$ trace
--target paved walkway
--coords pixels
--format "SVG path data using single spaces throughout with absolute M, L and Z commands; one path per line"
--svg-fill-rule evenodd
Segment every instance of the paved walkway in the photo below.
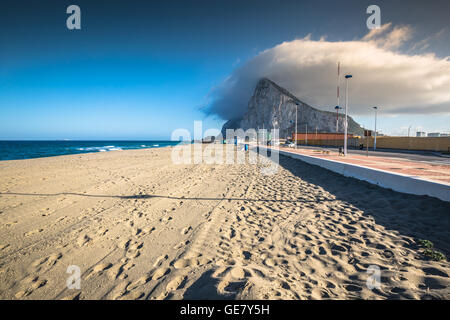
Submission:
M 440 164 L 435 164 L 428 162 L 413 161 L 407 159 L 387 157 L 377 156 L 367 156 L 363 155 L 349 154 L 345 157 L 343 156 L 339 156 L 337 152 L 331 150 L 318 148 L 314 149 L 300 147 L 296 149 L 292 148 L 280 147 L 280 150 L 302 154 L 351 164 L 355 164 L 360 166 L 388 171 L 426 180 L 429 180 L 450 185 L 450 165 Z M 322 151 L 327 152 L 329 153 L 323 153 Z

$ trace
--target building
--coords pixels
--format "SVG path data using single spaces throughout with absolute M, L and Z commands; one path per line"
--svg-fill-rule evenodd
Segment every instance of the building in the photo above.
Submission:
M 427 136 L 430 137 L 440 137 L 441 135 L 441 133 L 437 133 L 439 132 L 435 133 L 428 133 Z
M 416 137 L 426 137 L 426 133 L 424 132 L 416 132 Z

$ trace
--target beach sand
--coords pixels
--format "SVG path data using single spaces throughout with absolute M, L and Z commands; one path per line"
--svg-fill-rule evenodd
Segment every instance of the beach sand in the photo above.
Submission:
M 450 204 L 436 199 L 398 193 L 333 173 L 297 160 L 281 157 L 279 171 L 274 175 L 262 175 L 260 164 L 222 165 L 196 164 L 176 165 L 171 162 L 171 148 L 121 151 L 0 162 L 0 299 L 367 299 L 405 299 L 450 298 L 450 267 L 446 259 L 438 262 L 426 258 L 416 240 L 425 239 L 432 241 L 436 249 L 446 254 L 450 253 Z M 67 289 L 66 282 L 72 274 L 67 272 L 70 265 L 78 266 L 81 273 L 80 289 Z M 380 268 L 380 289 L 369 289 L 366 284 L 372 265 Z

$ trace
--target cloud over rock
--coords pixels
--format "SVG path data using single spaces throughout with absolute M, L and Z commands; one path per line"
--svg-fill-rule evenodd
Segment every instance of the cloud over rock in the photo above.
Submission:
M 266 76 L 304 101 L 322 110 L 332 110 L 336 103 L 337 62 L 341 61 L 341 74 L 350 73 L 354 76 L 350 83 L 349 96 L 349 107 L 353 115 L 364 115 L 370 112 L 371 106 L 380 106 L 385 114 L 450 114 L 450 58 L 437 58 L 434 54 L 408 55 L 397 50 L 411 38 L 412 30 L 408 27 L 393 28 L 389 23 L 381 28 L 370 32 L 360 40 L 331 42 L 322 37 L 320 40 L 312 40 L 310 36 L 281 44 L 261 52 L 256 56 L 235 70 L 217 87 L 210 94 L 211 102 L 206 109 L 207 113 L 217 115 L 224 119 L 239 118 L 246 111 L 248 102 L 259 79 Z M 341 76 L 341 102 L 344 97 L 344 82 Z

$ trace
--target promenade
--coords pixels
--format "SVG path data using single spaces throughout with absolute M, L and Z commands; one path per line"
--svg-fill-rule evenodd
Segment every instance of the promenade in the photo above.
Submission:
M 450 185 L 450 165 L 442 164 L 434 164 L 430 162 L 409 160 L 409 159 L 389 157 L 373 155 L 373 152 L 369 156 L 358 154 L 347 154 L 347 156 L 339 156 L 338 152 L 331 150 L 318 147 L 314 149 L 310 147 L 306 148 L 299 147 L 296 149 L 294 148 L 280 147 L 280 150 L 322 158 L 365 167 L 387 171 L 425 180 L 429 180 Z
M 444 161 L 424 161 L 408 159 L 392 156 L 393 157 L 356 154 L 340 155 L 335 151 L 318 147 L 316 148 L 294 148 L 280 147 L 278 152 L 282 155 L 301 160 L 307 163 L 319 166 L 343 175 L 365 181 L 386 188 L 400 192 L 418 195 L 426 195 L 446 201 L 450 201 L 450 166 Z

